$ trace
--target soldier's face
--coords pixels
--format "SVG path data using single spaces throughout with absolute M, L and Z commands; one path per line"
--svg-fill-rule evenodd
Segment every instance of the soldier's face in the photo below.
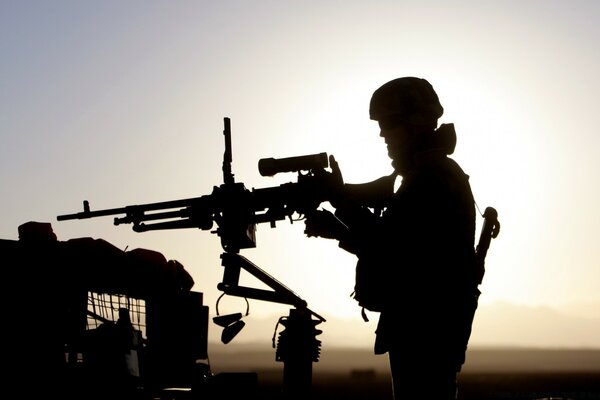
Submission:
M 388 156 L 393 160 L 392 164 L 399 173 L 403 172 L 404 168 L 410 161 L 414 152 L 416 141 L 416 133 L 410 126 L 400 123 L 394 123 L 393 121 L 379 120 L 380 135 L 384 140 L 387 146 Z

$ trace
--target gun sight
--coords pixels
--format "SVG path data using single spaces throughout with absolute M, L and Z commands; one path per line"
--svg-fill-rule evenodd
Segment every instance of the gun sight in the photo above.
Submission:
M 264 158 L 259 160 L 258 165 L 259 173 L 263 176 L 273 176 L 278 173 L 285 172 L 295 172 L 305 170 L 323 169 L 329 166 L 327 153 L 317 153 L 319 154 L 314 154 L 277 159 L 273 158 Z

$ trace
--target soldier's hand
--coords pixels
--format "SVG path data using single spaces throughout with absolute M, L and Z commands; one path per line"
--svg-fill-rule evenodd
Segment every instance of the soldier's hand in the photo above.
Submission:
M 343 237 L 347 230 L 347 226 L 332 213 L 326 210 L 317 210 L 306 216 L 305 223 L 305 229 L 304 233 L 309 237 L 321 237 L 331 239 L 336 239 L 338 240 Z
M 334 180 L 335 184 L 342 186 L 343 186 L 344 182 L 341 170 L 338 163 L 333 155 L 329 155 L 329 161 L 332 172 L 331 172 L 333 180 Z
M 328 200 L 332 206 L 337 207 L 345 201 L 345 189 L 344 180 L 338 163 L 333 155 L 329 155 L 329 164 L 332 172 L 325 171 L 323 170 L 318 172 L 322 188 Z

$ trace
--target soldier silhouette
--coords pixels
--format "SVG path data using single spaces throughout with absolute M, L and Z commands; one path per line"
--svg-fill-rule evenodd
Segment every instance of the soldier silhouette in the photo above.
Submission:
M 447 155 L 453 154 L 456 138 L 453 124 L 437 124 L 444 111 L 432 86 L 427 80 L 414 77 L 402 77 L 385 83 L 373 93 L 370 103 L 370 118 L 378 122 L 381 136 L 385 141 L 394 171 L 391 175 L 363 185 L 344 184 L 339 167 L 332 156 L 331 189 L 335 195 L 331 203 L 335 209 L 335 215 L 327 211 L 319 211 L 306 217 L 305 230 L 306 235 L 338 240 L 341 248 L 357 255 L 355 298 L 365 308 L 380 312 L 376 331 L 374 349 L 376 354 L 388 353 L 394 399 L 457 399 L 457 377 L 463 364 L 478 299 L 478 274 L 475 259 L 475 205 L 468 178 L 459 165 Z M 401 177 L 401 184 L 394 193 L 393 186 L 396 177 Z

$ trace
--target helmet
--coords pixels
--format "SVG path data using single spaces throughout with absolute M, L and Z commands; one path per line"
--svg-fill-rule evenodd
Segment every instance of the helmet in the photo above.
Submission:
M 372 96 L 369 109 L 370 119 L 378 121 L 385 118 L 393 117 L 414 125 L 423 125 L 433 123 L 437 123 L 437 119 L 443 114 L 443 108 L 440 103 L 437 95 L 431 84 L 425 79 L 413 77 L 402 77 L 388 82 L 377 89 Z

